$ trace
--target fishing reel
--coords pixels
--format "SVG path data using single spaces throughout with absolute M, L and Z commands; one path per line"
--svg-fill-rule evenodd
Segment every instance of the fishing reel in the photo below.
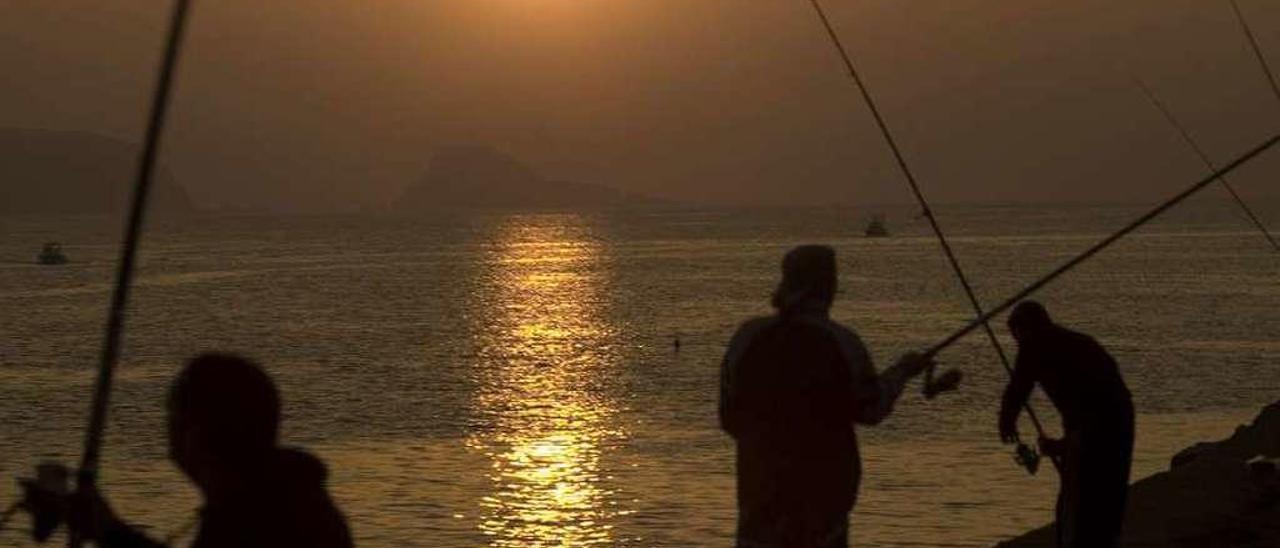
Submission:
M 1030 445 L 1025 443 L 1019 442 L 1016 449 L 1014 460 L 1021 466 L 1027 470 L 1030 475 L 1036 475 L 1038 471 L 1039 466 L 1042 456 Z
M 935 379 L 935 366 L 930 366 L 925 372 L 925 377 L 923 391 L 924 396 L 927 400 L 931 400 L 940 394 L 956 390 L 959 386 L 963 378 L 963 374 L 958 369 L 952 369 L 948 370 Z
M 35 542 L 42 543 L 48 540 L 56 529 L 64 523 L 68 514 L 71 493 L 70 484 L 71 471 L 65 466 L 57 463 L 47 462 L 37 466 L 36 478 L 20 478 L 19 483 L 23 491 L 23 500 L 14 504 L 4 517 L 8 518 L 10 514 L 19 510 L 29 513 L 33 517 L 32 537 Z

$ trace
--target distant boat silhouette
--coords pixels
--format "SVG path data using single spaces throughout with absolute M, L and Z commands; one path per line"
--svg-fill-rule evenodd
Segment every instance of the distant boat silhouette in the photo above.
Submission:
M 883 217 L 879 215 L 875 215 L 867 226 L 864 232 L 866 237 L 886 237 L 890 235 L 885 225 Z
M 59 242 L 49 242 L 44 245 L 41 252 L 38 256 L 37 260 L 38 264 L 45 265 L 60 265 L 69 262 L 67 257 L 62 251 Z

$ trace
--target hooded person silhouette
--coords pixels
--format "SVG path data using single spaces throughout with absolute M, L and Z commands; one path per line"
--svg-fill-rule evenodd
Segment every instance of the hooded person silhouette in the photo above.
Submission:
M 238 356 L 223 354 L 203 354 L 190 361 L 171 386 L 168 401 L 168 429 L 169 457 L 199 490 L 205 502 L 193 548 L 306 546 L 324 548 L 345 548 L 353 545 L 345 520 L 325 488 L 326 469 L 318 459 L 302 451 L 277 445 L 281 407 L 275 384 L 258 364 Z M 120 519 L 99 492 L 93 491 L 72 495 L 68 525 L 82 537 L 104 548 L 164 547 Z
M 771 301 L 777 313 L 745 322 L 732 338 L 722 364 L 719 409 L 720 425 L 736 442 L 738 522 L 737 547 L 827 548 L 848 545 L 849 513 L 854 505 L 862 473 L 854 424 L 876 425 L 889 416 L 907 381 L 923 372 L 932 362 L 918 354 L 907 354 L 885 371 L 878 374 L 864 345 L 853 331 L 830 320 L 829 313 L 838 285 L 834 250 L 828 246 L 806 245 L 789 251 L 782 262 L 782 279 Z
M 1093 338 L 1055 324 L 1042 304 L 1025 300 L 1016 306 L 1009 318 L 1008 325 L 1019 346 L 1014 373 L 1004 393 L 999 418 L 999 429 L 1002 440 L 1010 444 L 1018 439 L 1017 419 L 1036 383 L 1041 386 L 1062 417 L 1064 436 L 1061 440 L 1042 439 L 1040 445 L 1043 453 L 1059 457 L 1061 482 L 1057 503 L 1057 533 L 1059 546 L 1099 548 L 1118 546 L 1125 512 L 1134 438 L 1134 411 L 1130 395 L 1114 359 Z

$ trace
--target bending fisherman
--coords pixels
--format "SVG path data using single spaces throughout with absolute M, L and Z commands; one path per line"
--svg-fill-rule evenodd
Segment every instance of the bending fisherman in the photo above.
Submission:
M 732 339 L 722 365 L 719 410 L 721 426 L 737 443 L 737 547 L 840 548 L 848 544 L 849 514 L 855 504 L 861 470 L 854 424 L 876 425 L 888 416 L 908 380 L 920 374 L 931 362 L 919 355 L 909 353 L 883 373 L 877 373 L 858 335 L 828 318 L 837 285 L 835 251 L 825 246 L 801 246 L 790 251 L 783 260 L 783 278 L 772 299 L 776 314 L 744 323 Z
M 258 364 L 237 356 L 207 353 L 191 360 L 173 383 L 168 398 L 169 457 L 198 488 L 205 502 L 193 548 L 295 546 L 326 548 L 347 548 L 353 545 L 345 519 L 327 493 L 325 467 L 318 459 L 300 450 L 277 445 L 281 407 L 276 386 Z M 73 494 L 69 523 L 82 537 L 104 548 L 149 548 L 162 546 L 119 518 L 99 492 Z
M 1064 547 L 1118 547 L 1126 504 L 1134 438 L 1134 413 L 1130 394 L 1112 357 L 1092 338 L 1053 323 L 1044 307 L 1035 301 L 1025 301 L 1015 307 L 1007 323 L 1019 347 L 1014 373 L 1004 393 L 999 420 L 999 430 L 1003 442 L 1012 443 L 1018 439 L 1017 420 L 1035 384 L 1040 385 L 1058 410 L 1063 422 L 1064 439 L 1058 440 L 1041 439 L 1041 452 L 1061 458 L 1061 482 L 1056 511 L 1058 545 Z

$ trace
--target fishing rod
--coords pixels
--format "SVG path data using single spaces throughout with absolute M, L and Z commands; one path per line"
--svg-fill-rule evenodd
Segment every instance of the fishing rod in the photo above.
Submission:
M 1206 152 L 1201 148 L 1188 131 L 1142 79 L 1135 76 L 1134 79 L 1137 85 L 1156 108 L 1180 134 L 1183 139 L 1211 172 L 1216 171 L 1216 166 Z M 1275 251 L 1280 252 L 1280 245 L 1262 222 L 1226 178 L 1222 177 L 1219 181 L 1251 221 L 1271 244 Z
M 77 487 L 81 490 L 96 484 L 114 372 L 118 363 L 129 295 L 135 270 L 135 262 L 162 134 L 165 124 L 175 69 L 179 57 L 190 4 L 190 0 L 176 0 L 172 10 L 167 41 L 154 91 L 144 146 L 138 159 L 136 184 L 133 190 L 131 207 L 116 275 L 116 282 L 107 320 L 99 367 L 84 444 L 84 449 L 77 476 Z M 83 541 L 74 534 L 69 535 L 68 546 L 78 548 Z
M 1169 209 L 1262 154 L 1280 142 L 1280 132 L 1267 139 L 1260 144 L 1171 198 L 1160 204 L 1123 228 L 1107 237 L 1036 281 L 968 324 L 926 350 L 925 356 L 933 356 L 950 346 L 994 317 L 1006 311 L 1027 297 L 1076 267 L 1130 233 L 1154 219 Z
M 979 317 L 983 316 L 983 309 L 956 255 L 893 136 L 838 34 L 818 0 L 810 0 L 827 33 L 878 126 L 914 196 L 938 241 L 974 312 Z M 931 398 L 944 391 L 955 388 L 960 379 L 958 370 L 948 371 L 941 379 L 934 381 L 931 368 L 927 373 L 925 383 L 925 396 Z M 988 322 L 983 322 L 982 326 L 1004 369 L 1012 377 L 1013 368 L 1005 350 Z M 1030 447 L 1020 443 L 1018 452 L 1020 461 L 1034 474 L 1034 452 Z M 1027 403 L 1024 407 L 1037 433 L 1042 438 L 1046 436 L 1043 426 L 1031 405 Z
M 1267 60 L 1254 35 L 1251 28 L 1238 4 L 1237 0 L 1229 0 L 1237 19 L 1244 34 L 1248 40 L 1255 55 L 1266 77 L 1277 100 L 1280 101 L 1280 85 L 1271 69 Z

